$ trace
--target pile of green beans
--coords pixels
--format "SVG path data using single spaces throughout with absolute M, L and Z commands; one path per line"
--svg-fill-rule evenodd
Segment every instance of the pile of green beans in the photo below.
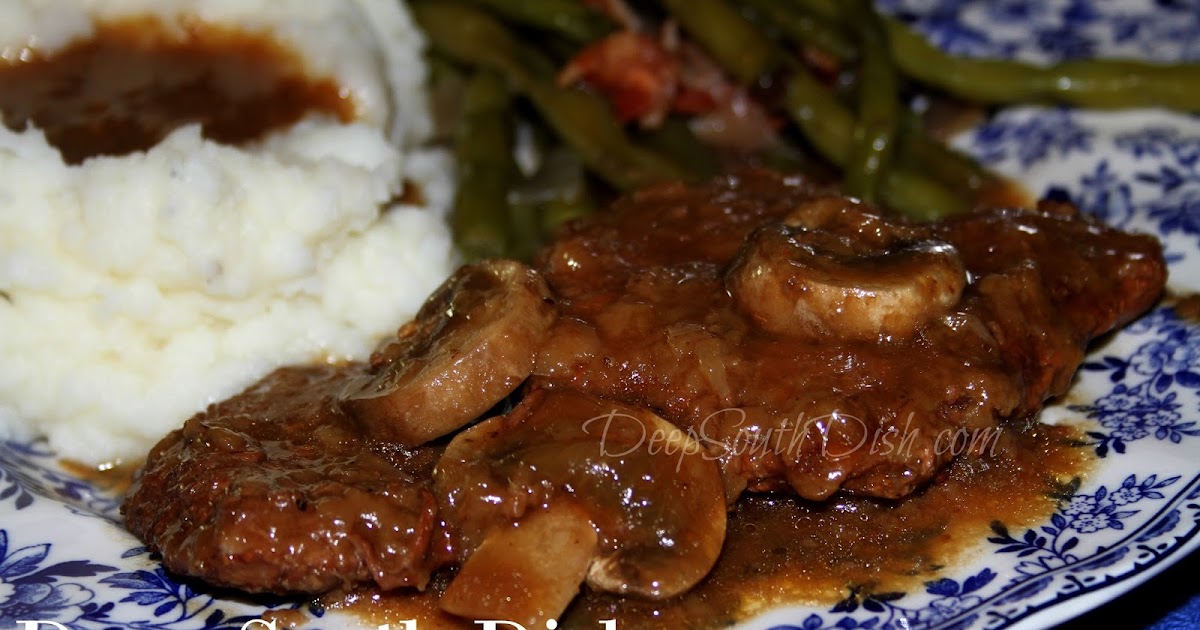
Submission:
M 905 101 L 926 90 L 983 106 L 1017 103 L 1055 103 L 1096 108 L 1159 106 L 1200 112 L 1200 64 L 1165 64 L 1111 60 L 1073 61 L 1041 66 L 1014 61 L 959 58 L 941 51 L 901 23 L 877 12 L 870 0 L 656 0 L 658 13 L 671 19 L 740 85 L 769 95 L 762 102 L 788 120 L 780 148 L 751 159 L 760 163 L 812 164 L 809 151 L 840 172 L 844 192 L 921 219 L 933 219 L 965 210 L 1003 189 L 1006 182 L 928 134 L 920 117 Z M 436 53 L 461 68 L 470 79 L 454 142 L 461 175 L 451 224 L 465 257 L 526 256 L 564 219 L 588 213 L 598 204 L 585 192 L 535 206 L 511 202 L 507 194 L 521 179 L 512 158 L 514 112 L 533 111 L 538 125 L 575 153 L 583 169 L 615 191 L 628 191 L 663 180 L 699 181 L 722 171 L 722 162 L 715 151 L 698 140 L 683 119 L 669 116 L 659 129 L 632 131 L 621 124 L 606 101 L 590 92 L 558 85 L 555 74 L 573 55 L 619 28 L 581 0 L 407 0 Z M 834 81 L 827 75 L 831 68 L 849 81 Z
M 657 181 L 697 179 L 693 174 L 659 153 L 634 143 L 614 116 L 606 102 L 584 91 L 559 87 L 555 82 L 555 67 L 552 61 L 538 50 L 523 43 L 501 20 L 473 4 L 438 0 L 416 0 L 410 3 L 414 17 L 438 52 L 478 73 L 495 73 L 531 104 L 541 119 L 567 145 L 573 149 L 592 172 L 618 190 L 632 190 Z M 528 240 L 545 234 L 520 228 L 539 221 L 526 215 L 512 219 L 516 224 L 505 228 L 497 218 L 479 222 L 482 207 L 492 207 L 499 217 L 510 217 L 526 209 L 509 209 L 503 196 L 489 200 L 474 200 L 476 195 L 496 195 L 500 182 L 478 183 L 468 181 L 476 176 L 492 180 L 472 164 L 460 164 L 459 186 L 451 222 L 460 238 L 470 233 L 471 243 L 458 242 L 464 256 L 469 259 L 490 255 L 520 257 L 533 249 Z M 493 134 L 476 134 L 459 132 L 455 149 L 459 157 L 476 155 L 472 143 L 491 143 Z M 477 128 L 469 121 L 473 114 L 469 105 L 464 113 L 466 128 Z M 512 125 L 488 116 L 489 124 Z

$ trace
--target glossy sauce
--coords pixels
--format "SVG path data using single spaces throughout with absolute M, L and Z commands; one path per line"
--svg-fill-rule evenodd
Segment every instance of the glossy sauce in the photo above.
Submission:
M 764 462 L 731 459 L 723 472 L 752 489 L 734 508 L 718 565 L 698 586 L 677 598 L 655 602 L 585 592 L 563 614 L 563 628 L 597 627 L 598 620 L 617 619 L 621 628 L 722 627 L 766 608 L 797 602 L 829 606 L 848 597 L 886 599 L 924 590 L 924 583 L 946 576 L 962 579 L 964 554 L 1002 526 L 1018 536 L 1047 517 L 1084 471 L 1089 451 L 1070 429 L 1045 427 L 1032 420 L 1046 399 L 1065 393 L 1088 340 L 1149 308 L 1162 289 L 1165 265 L 1154 241 L 1106 230 L 1059 207 L 1033 213 L 984 212 L 932 226 L 890 225 L 889 231 L 940 236 L 957 246 L 976 281 L 958 319 L 923 336 L 879 342 L 772 338 L 748 325 L 722 296 L 721 271 L 740 251 L 748 233 L 809 199 L 807 188 L 760 173 L 692 189 L 666 187 L 641 193 L 561 237 L 544 261 L 563 262 L 544 273 L 557 292 L 561 331 L 535 352 L 552 369 L 583 356 L 597 359 L 578 368 L 536 373 L 530 387 L 560 388 L 604 396 L 625 404 L 640 403 L 689 428 L 709 415 L 688 413 L 698 403 L 784 410 L 810 399 L 808 392 L 848 392 L 868 427 L 898 427 L 928 448 L 854 448 L 839 455 L 793 450 L 782 440 L 747 454 Z M 206 505 L 244 516 L 225 536 L 281 522 L 272 550 L 287 540 L 312 540 L 314 530 L 292 525 L 303 515 L 272 495 L 223 491 L 235 484 L 262 488 L 263 466 L 242 456 L 247 449 L 214 448 L 226 430 L 242 435 L 280 472 L 299 464 L 286 489 L 289 497 L 310 480 L 323 487 L 329 482 L 312 474 L 317 452 L 309 437 L 319 427 L 338 428 L 339 440 L 320 444 L 320 453 L 368 453 L 364 465 L 342 457 L 331 465 L 387 475 L 376 447 L 351 442 L 366 439 L 334 404 L 298 402 L 314 390 L 306 381 L 298 391 L 290 374 L 313 368 L 290 368 L 188 423 L 153 451 L 140 484 L 149 494 L 133 493 L 125 508 L 127 526 L 162 553 L 167 566 L 197 567 L 188 574 L 256 591 L 298 591 L 294 581 L 265 580 L 233 561 L 221 581 L 204 572 L 225 556 L 223 549 L 156 535 L 164 507 L 191 517 L 166 520 L 210 526 Z M 437 612 L 437 600 L 461 555 L 453 529 L 466 521 L 440 509 L 446 529 L 426 519 L 412 522 L 429 530 L 403 549 L 415 557 L 427 550 L 432 579 L 419 594 L 409 588 L 325 596 L 317 605 L 348 609 L 378 626 L 419 618 L 421 627 L 476 627 Z M 938 441 L 945 431 L 998 431 L 997 438 L 953 460 Z M 380 495 L 372 477 L 348 487 L 341 514 L 371 514 Z M 837 214 L 867 240 L 882 220 L 851 208 Z M 663 491 L 646 504 L 694 516 L 699 513 L 681 506 L 676 487 L 657 485 Z M 865 472 L 854 485 L 820 484 L 813 470 Z M 430 479 L 414 470 L 394 494 L 419 496 Z M 312 570 L 288 556 L 268 567 L 308 576 Z M 956 385 L 967 370 L 993 365 L 981 384 Z M 862 442 L 849 422 L 837 426 L 840 446 Z M 330 373 L 320 401 L 335 401 L 337 375 Z M 433 495 L 479 487 L 450 480 Z M 370 582 L 353 571 L 331 589 Z M 592 501 L 606 497 L 572 485 L 575 498 Z M 592 337 L 571 332 L 591 321 L 599 332 Z M 958 391 L 984 392 L 975 407 Z M 181 478 L 196 491 L 178 501 Z M 426 471 L 447 455 L 428 452 Z M 985 336 L 959 321 L 992 326 Z M 705 369 L 709 358 L 725 368 L 723 375 Z M 345 553 L 331 544 L 323 556 L 341 558 Z M 714 333 L 703 339 L 690 333 L 703 325 Z M 826 206 L 806 206 L 809 219 Z M 209 470 L 222 457 L 232 465 Z M 391 464 L 404 470 L 407 454 Z M 570 423 L 572 413 L 550 415 Z M 832 483 L 850 476 L 824 475 Z
M 60 460 L 59 464 L 67 473 L 107 494 L 123 496 L 129 488 L 137 471 L 141 467 L 141 462 L 123 462 L 119 461 L 96 466 L 85 464 L 72 460 Z
M 995 457 L 958 459 L 938 481 L 910 499 L 893 502 L 843 496 L 824 503 L 807 502 L 788 495 L 762 494 L 744 496 L 731 511 L 724 553 L 710 576 L 688 594 L 665 602 L 650 602 L 586 592 L 568 611 L 560 627 L 598 628 L 601 619 L 617 619 L 619 628 L 683 627 L 695 628 L 720 627 L 750 617 L 757 611 L 792 604 L 828 606 L 847 598 L 923 590 L 924 583 L 952 574 L 957 562 L 969 560 L 972 549 L 990 534 L 993 522 L 1017 532 L 1046 518 L 1053 510 L 1065 489 L 1087 472 L 1093 460 L 1088 449 L 1080 447 L 1072 428 L 1036 424 L 1008 429 Z M 478 627 L 439 610 L 438 597 L 454 574 L 448 571 L 435 575 L 427 591 L 361 589 L 327 595 L 314 602 L 314 607 L 347 612 L 375 625 L 417 619 L 422 629 L 454 630 Z M 106 488 L 127 487 L 134 467 L 125 465 L 104 472 L 64 461 L 67 471 Z M 286 618 L 275 619 L 281 627 L 294 627 L 308 620 L 292 609 Z
M 171 28 L 150 17 L 97 25 L 94 35 L 47 57 L 33 48 L 24 51 L 6 64 L 0 62 L 0 109 L 9 128 L 22 129 L 29 122 L 45 131 L 49 142 L 59 149 L 67 163 L 77 163 L 97 155 L 122 155 L 151 148 L 173 130 L 187 124 L 200 123 L 205 137 L 234 146 L 259 139 L 272 131 L 286 128 L 311 112 L 327 114 L 346 123 L 356 116 L 353 102 L 332 79 L 309 77 L 299 56 L 266 35 L 206 24 L 193 20 Z
M 1165 304 L 1171 306 L 1179 317 L 1189 322 L 1194 323 L 1200 322 L 1200 294 L 1190 292 L 1178 294 L 1170 295 L 1164 300 Z
M 921 592 L 925 583 L 953 574 L 956 562 L 969 560 L 973 548 L 991 534 L 995 522 L 1016 533 L 1048 517 L 1061 497 L 1092 463 L 1088 449 L 1079 447 L 1073 428 L 1035 424 L 1007 427 L 994 457 L 960 457 L 937 481 L 913 497 L 897 502 L 840 496 L 823 503 L 806 502 L 789 495 L 759 494 L 743 496 L 731 513 L 723 555 L 709 577 L 687 594 L 661 603 L 585 592 L 568 610 L 559 628 L 600 628 L 599 620 L 616 619 L 618 628 L 718 628 L 745 619 L 765 609 L 792 604 L 830 606 L 851 596 L 860 601 L 872 595 Z M 419 619 L 419 628 L 460 629 L 479 627 L 438 611 L 437 596 L 451 576 L 443 573 L 425 593 L 364 590 L 325 596 L 316 602 L 319 607 L 351 612 L 373 625 Z

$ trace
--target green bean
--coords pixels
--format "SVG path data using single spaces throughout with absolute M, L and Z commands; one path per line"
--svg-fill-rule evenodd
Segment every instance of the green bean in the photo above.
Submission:
M 882 183 L 880 195 L 888 206 L 914 219 L 926 221 L 930 221 L 969 210 L 970 204 L 937 182 L 913 170 L 906 168 L 893 168 L 887 174 Z
M 450 220 L 454 240 L 467 261 L 507 255 L 511 238 L 506 197 L 514 173 L 512 117 L 508 87 L 499 75 L 489 71 L 480 71 L 469 81 L 456 134 L 454 151 L 458 167 L 457 188 Z
M 894 60 L 904 73 L 921 82 L 967 99 L 986 104 L 1057 103 L 1089 108 L 1164 107 L 1187 111 L 1200 111 L 1200 63 L 1165 64 L 1130 60 L 1079 60 L 1041 66 L 1009 60 L 975 59 L 952 56 L 927 42 L 924 37 L 894 20 L 887 20 L 886 25 Z
M 513 235 L 513 239 L 509 249 L 511 257 L 519 260 L 528 261 L 533 258 L 543 237 L 542 220 L 538 206 L 530 203 L 514 203 L 509 205 L 507 218 Z
M 880 182 L 891 165 L 900 114 L 900 105 L 898 99 L 899 79 L 889 57 L 884 28 L 868 0 L 844 0 L 843 6 L 848 19 L 858 25 L 862 58 L 858 78 L 858 117 L 853 134 L 853 141 L 844 172 L 843 188 L 846 193 L 869 202 L 877 201 Z
M 918 116 L 910 110 L 902 119 L 897 149 L 897 160 L 902 163 L 914 165 L 961 196 L 975 199 L 988 190 L 995 190 L 1006 185 L 1003 179 L 985 168 L 968 155 L 961 153 L 926 135 Z
M 433 125 L 433 133 L 431 141 L 451 145 L 460 116 L 468 79 L 466 73 L 460 68 L 441 55 L 427 54 L 429 99 Z
M 536 210 L 540 227 L 540 236 L 549 237 L 564 223 L 572 219 L 592 214 L 596 209 L 596 202 L 592 195 L 585 167 L 580 158 L 567 147 L 560 145 L 548 149 L 544 152 L 538 169 L 528 178 L 513 188 L 509 196 L 510 203 L 524 204 Z
M 803 9 L 778 0 L 738 0 L 742 5 L 747 6 L 776 28 L 787 38 L 803 45 L 809 46 L 842 62 L 852 61 L 858 57 L 858 49 L 855 43 L 841 27 L 819 16 L 807 13 Z
M 580 155 L 589 168 L 618 189 L 629 190 L 657 181 L 692 178 L 684 169 L 632 143 L 606 103 L 593 95 L 577 90 L 560 88 L 553 80 L 553 67 L 548 60 L 521 44 L 503 25 L 489 15 L 463 3 L 441 1 L 421 1 L 409 3 L 415 18 L 433 45 L 439 50 L 465 64 L 492 69 L 503 74 L 516 88 L 526 96 L 553 130 Z
M 541 234 L 544 238 L 550 238 L 562 225 L 571 220 L 594 214 L 596 209 L 590 196 L 576 200 L 558 199 L 549 200 L 540 206 Z
M 841 102 L 804 67 L 796 65 L 786 80 L 784 92 L 784 108 L 805 137 L 820 154 L 836 166 L 843 169 L 849 161 L 849 145 L 855 124 L 854 116 Z
M 943 51 L 897 20 L 884 18 L 894 62 L 903 74 L 922 83 L 979 103 L 1001 105 L 1020 103 L 1057 103 L 1082 107 L 1105 109 L 1158 106 L 1188 111 L 1200 111 L 1200 91 L 1193 86 L 1200 85 L 1200 63 L 1190 62 L 1168 64 L 1134 60 L 1104 59 L 1066 61 L 1048 65 L 1039 65 L 1009 60 L 963 58 Z M 789 6 L 832 21 L 839 21 L 838 3 L 833 0 L 781 0 Z
M 706 179 L 721 173 L 721 162 L 709 146 L 700 141 L 692 132 L 686 121 L 678 117 L 668 116 L 659 128 L 650 130 L 642 135 L 642 145 L 682 166 L 698 177 Z
M 526 92 L 540 113 L 565 142 L 573 147 L 589 167 L 610 184 L 621 190 L 631 190 L 654 182 L 670 180 L 695 180 L 694 176 L 667 160 L 632 143 L 612 114 L 608 104 L 583 91 L 561 89 L 549 81 L 540 81 L 528 86 Z
M 519 89 L 539 77 L 553 76 L 555 69 L 548 59 L 520 46 L 516 39 L 502 23 L 485 12 L 461 2 L 441 2 L 437 0 L 414 1 L 408 2 L 414 18 L 437 51 L 460 63 L 475 67 L 486 67 L 502 74 Z
M 485 7 L 503 18 L 519 24 L 535 27 L 558 34 L 576 44 L 586 44 L 602 38 L 613 30 L 614 25 L 597 11 L 588 8 L 584 3 L 577 0 L 470 0 L 474 3 Z
M 784 108 L 816 150 L 837 167 L 845 169 L 849 162 L 856 120 L 835 96 L 803 67 L 797 66 L 786 80 L 784 91 Z M 931 218 L 965 210 L 970 204 L 942 185 L 907 167 L 898 165 L 884 176 L 879 189 L 883 202 L 899 212 L 918 218 Z
M 725 0 L 660 0 L 682 27 L 712 55 L 715 60 L 735 78 L 743 83 L 753 84 L 769 71 L 776 60 L 774 48 L 740 12 Z
M 777 141 L 756 153 L 755 157 L 764 168 L 782 173 L 803 173 L 817 181 L 834 181 L 838 174 L 828 163 L 809 153 L 780 137 Z

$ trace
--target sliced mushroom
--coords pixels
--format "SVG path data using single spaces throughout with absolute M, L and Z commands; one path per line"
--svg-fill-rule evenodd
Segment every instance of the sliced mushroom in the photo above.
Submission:
M 445 435 L 477 418 L 514 390 L 531 373 L 536 354 L 548 335 L 557 313 L 545 282 L 537 272 L 515 261 L 493 260 L 462 267 L 432 294 L 413 319 L 399 330 L 397 337 L 374 354 L 370 373 L 349 382 L 340 397 L 340 403 L 372 437 L 411 447 Z
M 532 517 L 562 522 L 565 530 L 575 525 L 554 508 L 564 502 L 582 507 L 599 539 L 589 559 L 586 581 L 593 589 L 654 599 L 667 598 L 689 590 L 711 570 L 723 545 L 726 522 L 724 485 L 714 457 L 701 444 L 649 411 L 568 390 L 534 389 L 510 414 L 485 421 L 454 437 L 435 470 L 435 486 L 442 500 L 445 519 L 458 525 L 465 549 L 488 549 L 499 535 L 511 541 L 510 528 Z M 540 541 L 530 539 L 527 548 L 510 548 L 513 554 L 530 562 L 545 552 Z M 524 593 L 528 586 L 515 581 L 504 588 Z M 556 614 L 555 606 L 546 602 L 541 608 Z
M 833 334 L 852 339 L 911 336 L 921 325 L 944 313 L 958 301 L 968 280 L 964 265 L 953 245 L 929 237 L 915 226 L 887 221 L 856 201 L 837 198 L 821 198 L 793 212 L 781 222 L 767 224 L 750 235 L 726 277 L 727 288 L 741 309 L 766 331 L 795 336 L 820 336 Z
M 560 501 L 525 516 L 513 525 L 495 529 L 462 565 L 454 580 L 439 599 L 442 610 L 470 619 L 502 619 L 515 622 L 527 628 L 539 628 L 562 612 L 578 593 L 597 548 L 598 536 L 585 510 L 572 502 Z

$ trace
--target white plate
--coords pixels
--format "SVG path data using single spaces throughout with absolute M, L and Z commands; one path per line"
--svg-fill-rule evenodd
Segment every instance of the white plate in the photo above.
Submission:
M 1070 398 L 1077 406 L 1058 405 L 1045 411 L 1046 420 L 1083 423 L 1101 462 L 1078 493 L 1040 527 L 995 532 L 979 541 L 983 551 L 921 589 L 885 601 L 867 598 L 852 606 L 778 609 L 745 625 L 749 628 L 843 629 L 926 628 L 1044 628 L 1073 617 L 1129 590 L 1200 544 L 1200 327 L 1181 320 L 1169 308 L 1158 308 L 1091 354 Z M 117 499 L 60 470 L 43 444 L 0 444 L 0 628 L 14 628 L 17 620 L 53 620 L 75 629 L 158 628 L 177 630 L 236 628 L 270 608 L 300 607 L 294 602 L 248 602 L 175 582 L 119 524 Z M 1200 121 L 1193 117 L 1154 111 L 1109 114 L 1024 108 L 1006 111 L 958 140 L 960 146 L 1026 183 L 1034 193 L 1063 195 L 1118 226 L 1158 234 L 1166 245 L 1171 266 L 1171 288 L 1178 293 L 1200 292 Z M 911 20 L 936 43 L 958 53 L 1035 59 L 1104 55 L 1152 57 L 1162 59 L 1200 58 L 1200 8 L 1195 1 L 1071 0 L 1041 1 L 883 0 L 885 9 Z M 313 626 L 341 628 L 347 621 L 328 616 L 315 618 Z

